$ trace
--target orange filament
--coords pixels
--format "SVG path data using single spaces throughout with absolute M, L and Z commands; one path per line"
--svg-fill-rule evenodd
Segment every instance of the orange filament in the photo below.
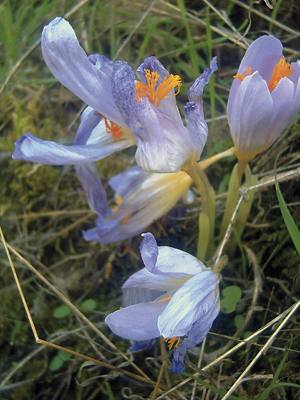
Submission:
M 279 61 L 275 66 L 273 69 L 271 78 L 268 83 L 268 87 L 270 91 L 273 91 L 276 87 L 280 80 L 285 77 L 289 77 L 292 73 L 292 69 L 291 65 L 287 62 L 286 61 L 284 57 L 281 57 Z
M 159 73 L 157 71 L 153 71 L 153 72 L 146 68 L 145 73 L 146 83 L 140 82 L 136 82 L 136 98 L 139 102 L 143 97 L 147 97 L 154 105 L 158 107 L 161 101 L 174 89 L 176 89 L 175 96 L 179 93 L 182 81 L 180 76 L 171 74 L 165 78 L 158 84 L 159 77 Z
M 168 348 L 168 350 L 172 350 L 173 348 L 178 346 L 180 341 L 180 338 L 178 337 L 174 337 L 170 338 L 164 339 L 167 344 Z
M 122 139 L 122 132 L 121 127 L 113 122 L 102 116 L 102 117 L 104 120 L 106 131 L 112 135 L 114 139 L 114 140 L 118 141 Z
M 244 78 L 252 74 L 253 72 L 252 68 L 250 67 L 246 67 L 243 73 L 238 73 L 232 77 L 241 81 L 243 81 Z

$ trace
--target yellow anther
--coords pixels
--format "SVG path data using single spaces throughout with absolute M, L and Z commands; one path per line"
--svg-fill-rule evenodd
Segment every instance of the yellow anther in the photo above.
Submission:
M 159 73 L 157 71 L 153 71 L 153 72 L 146 68 L 145 73 L 146 83 L 140 82 L 136 82 L 136 98 L 139 102 L 143 97 L 147 97 L 154 105 L 158 107 L 160 103 L 172 90 L 176 89 L 175 96 L 179 93 L 182 81 L 180 76 L 171 74 L 165 78 L 158 84 L 159 77 Z
M 273 69 L 271 78 L 268 83 L 269 90 L 272 91 L 275 89 L 281 79 L 285 77 L 289 77 L 292 73 L 292 68 L 290 64 L 286 61 L 284 57 L 281 57 L 279 61 L 275 66 Z

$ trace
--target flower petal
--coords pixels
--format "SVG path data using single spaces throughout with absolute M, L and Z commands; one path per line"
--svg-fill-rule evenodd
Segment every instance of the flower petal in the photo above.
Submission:
M 195 322 L 202 319 L 207 314 L 214 315 L 215 308 L 219 301 L 219 293 L 218 286 L 219 280 L 217 275 L 210 270 L 206 270 L 191 278 L 181 287 L 175 292 L 163 313 L 159 316 L 158 325 L 161 335 L 166 338 L 177 336 L 186 336 Z
M 96 112 L 90 107 L 86 107 L 84 111 L 82 112 L 81 117 L 81 122 L 76 133 L 74 143 L 78 145 L 82 145 L 87 143 L 90 136 L 92 132 L 97 126 L 100 122 L 101 118 L 99 114 Z M 101 126 L 102 128 L 102 134 L 105 134 L 104 126 L 102 122 Z
M 81 184 L 87 195 L 89 205 L 92 211 L 101 214 L 105 214 L 108 209 L 108 205 L 107 201 L 106 192 L 102 184 L 95 164 L 90 163 L 88 164 L 78 165 L 75 167 L 77 176 Z
M 185 172 L 181 172 L 170 174 L 147 174 L 146 178 L 128 191 L 125 196 L 121 205 L 116 212 L 112 210 L 110 214 L 105 217 L 98 217 L 96 225 L 96 229 L 93 229 L 84 233 L 86 240 L 95 240 L 101 243 L 110 243 L 129 238 L 143 231 L 154 221 L 169 211 L 186 192 L 191 184 L 191 178 Z
M 120 125 L 124 125 L 124 121 L 116 105 L 112 95 L 111 76 L 107 67 L 100 64 L 93 64 L 93 59 L 90 61 L 84 50 L 80 46 L 75 33 L 70 24 L 62 18 L 55 18 L 44 28 L 41 41 L 43 57 L 53 75 L 66 87 L 86 103 L 109 119 Z M 102 58 L 102 64 L 106 63 L 105 58 Z
M 142 241 L 140 247 L 140 251 L 141 257 L 145 266 L 148 271 L 153 273 L 155 269 L 158 256 L 158 248 L 156 240 L 153 234 L 149 232 L 145 233 L 142 233 L 143 240 Z
M 202 318 L 194 323 L 190 331 L 179 346 L 175 348 L 173 354 L 173 358 L 171 367 L 171 371 L 176 374 L 182 373 L 184 370 L 184 361 L 185 355 L 187 351 L 203 341 L 206 336 L 211 328 L 213 322 L 219 313 L 220 309 L 219 305 L 219 301 L 217 301 L 216 305 L 211 314 L 207 314 Z
M 273 36 L 269 35 L 263 35 L 251 43 L 246 52 L 241 62 L 238 72 L 243 73 L 247 67 L 251 67 L 253 72 L 258 71 L 262 78 L 267 81 L 271 78 L 272 72 L 274 67 L 279 60 L 282 55 L 283 47 L 279 39 Z
M 105 322 L 115 334 L 123 338 L 136 341 L 143 341 L 152 339 L 160 336 L 160 334 L 157 325 L 157 321 L 158 317 L 164 309 L 167 303 L 163 302 L 150 302 L 148 303 L 142 303 L 123 308 L 110 314 L 106 317 Z
M 135 187 L 143 182 L 149 175 L 148 173 L 137 166 L 135 166 L 126 169 L 126 170 L 112 177 L 108 182 L 110 186 L 115 192 L 118 195 L 123 197 Z
M 230 113 L 228 110 L 228 120 L 230 127 L 231 133 L 235 146 L 240 153 L 254 152 L 260 149 L 261 145 L 264 144 L 268 130 L 269 123 L 272 118 L 273 108 L 273 101 L 266 83 L 257 72 L 247 77 L 242 81 L 236 94 L 233 106 Z

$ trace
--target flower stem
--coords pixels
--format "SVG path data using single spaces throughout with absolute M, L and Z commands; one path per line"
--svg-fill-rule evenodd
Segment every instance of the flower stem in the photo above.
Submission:
M 201 197 L 201 210 L 198 221 L 199 230 L 197 246 L 197 257 L 202 260 L 205 259 L 208 250 L 210 250 L 213 246 L 214 235 L 215 219 L 215 194 L 214 190 L 210 184 L 208 179 L 206 175 L 203 170 L 199 166 L 199 164 L 193 164 L 187 171 L 192 178 Z
M 197 165 L 203 170 L 204 170 L 209 167 L 209 166 L 222 159 L 228 157 L 235 155 L 235 149 L 233 146 L 225 151 L 217 154 L 205 160 L 198 162 Z
M 229 224 L 232 216 L 238 200 L 239 195 L 239 191 L 241 184 L 243 175 L 245 170 L 247 166 L 247 163 L 239 161 L 235 165 L 232 171 L 229 183 L 226 204 L 224 213 L 221 226 L 220 236 L 222 239 Z

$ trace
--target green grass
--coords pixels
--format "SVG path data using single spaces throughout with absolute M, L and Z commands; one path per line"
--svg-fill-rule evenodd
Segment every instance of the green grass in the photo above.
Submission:
M 7 241 L 30 262 L 86 316 L 119 350 L 113 349 L 75 314 L 63 305 L 63 300 L 38 279 L 19 259 L 12 257 L 38 331 L 42 338 L 106 362 L 120 370 L 96 366 L 79 358 L 65 356 L 58 350 L 40 347 L 35 342 L 17 292 L 6 255 L 0 247 L 0 398 L 16 400 L 39 399 L 148 399 L 154 387 L 125 374 L 134 371 L 119 353 L 126 350 L 128 343 L 111 335 L 103 323 L 105 315 L 121 306 L 121 286 L 128 275 L 139 268 L 138 238 L 116 245 L 104 245 L 85 243 L 80 231 L 92 225 L 95 218 L 90 212 L 84 196 L 71 167 L 62 168 L 32 165 L 11 160 L 10 156 L 15 140 L 28 131 L 52 140 L 71 141 L 78 123 L 78 113 L 82 106 L 81 101 L 54 80 L 43 61 L 38 43 L 43 26 L 53 18 L 67 13 L 80 41 L 89 53 L 100 52 L 112 58 L 123 58 L 136 67 L 145 56 L 156 54 L 171 72 L 182 75 L 184 84 L 178 100 L 182 110 L 189 85 L 209 62 L 210 57 L 217 54 L 220 68 L 205 94 L 204 100 L 206 117 L 211 118 L 208 144 L 204 156 L 225 150 L 232 145 L 226 120 L 217 118 L 225 115 L 229 87 L 247 43 L 267 31 L 277 36 L 288 46 L 287 54 L 290 59 L 300 58 L 297 36 L 300 13 L 297 2 L 277 1 L 272 10 L 265 3 L 230 1 L 201 2 L 190 0 L 144 2 L 137 0 L 53 1 L 7 0 L 0 3 L 0 108 L 0 223 Z M 206 342 L 203 366 L 221 356 L 225 351 L 285 311 L 297 300 L 299 293 L 299 257 L 287 232 L 286 224 L 291 225 L 292 218 L 299 227 L 300 214 L 298 181 L 280 182 L 281 196 L 278 201 L 274 187 L 257 193 L 247 226 L 235 252 L 228 253 L 229 261 L 224 271 L 222 289 L 235 286 L 241 295 L 234 305 L 231 313 L 221 312 Z M 297 362 L 299 358 L 299 323 L 294 315 L 230 398 L 238 400 L 295 399 L 300 395 Z M 195 399 L 221 399 L 272 334 L 276 324 L 215 365 L 169 394 L 169 400 L 191 399 L 195 384 Z M 268 151 L 252 163 L 252 170 L 261 177 L 299 167 L 300 124 L 295 123 L 288 133 Z M 160 243 L 195 252 L 197 228 L 197 206 L 195 202 L 185 218 L 172 219 L 173 224 L 165 217 L 152 226 Z M 229 159 L 210 167 L 208 174 L 214 188 L 220 187 L 217 198 L 218 226 L 224 206 L 224 192 L 234 161 Z M 158 343 L 153 350 L 133 355 L 136 364 L 156 382 L 161 364 L 160 347 Z M 160 387 L 164 392 L 197 372 L 199 348 L 188 356 L 186 373 L 180 377 L 163 374 Z M 131 162 L 131 153 L 126 152 L 98 163 L 104 182 Z

